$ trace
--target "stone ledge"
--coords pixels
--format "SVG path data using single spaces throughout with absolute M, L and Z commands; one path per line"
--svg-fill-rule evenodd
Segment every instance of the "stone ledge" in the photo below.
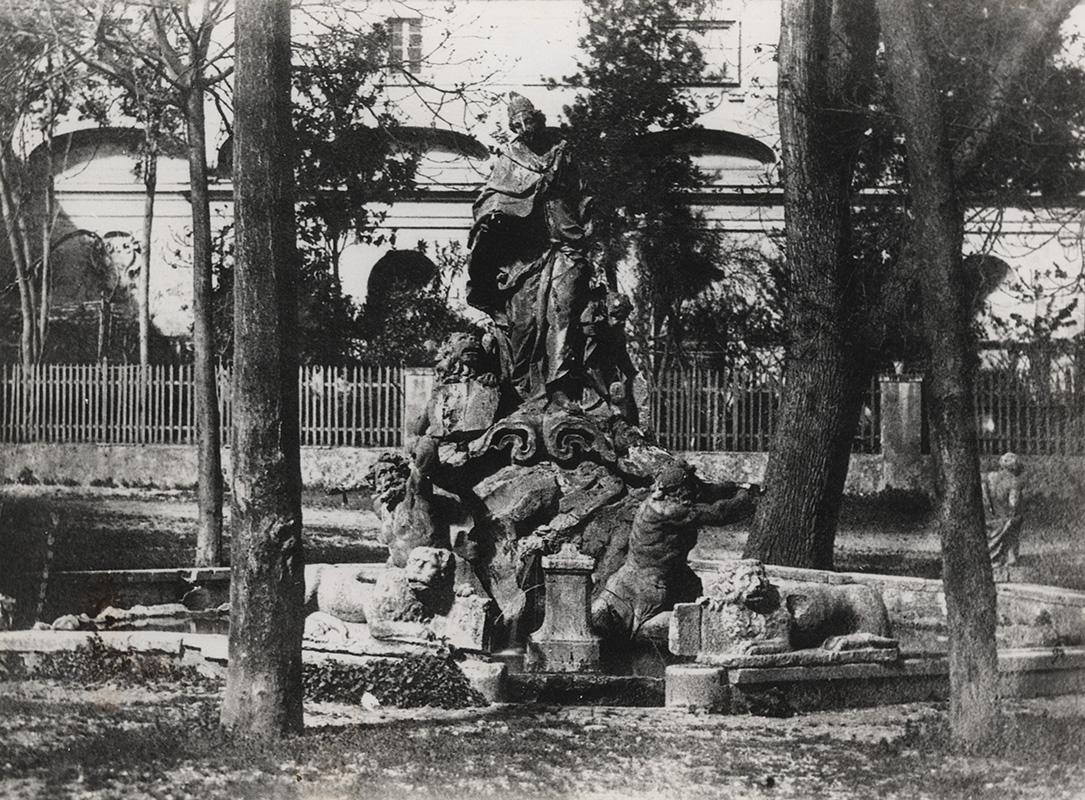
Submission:
M 227 635 L 135 631 L 131 632 L 55 631 L 30 631 L 0 632 L 0 653 L 10 653 L 25 656 L 71 651 L 85 645 L 97 635 L 108 647 L 150 655 L 167 656 L 210 676 L 224 677 L 228 660 L 228 639 Z M 505 700 L 506 666 L 500 663 L 469 658 L 460 665 L 470 684 L 492 703 Z M 317 663 L 329 660 L 358 664 L 404 657 L 402 653 L 370 654 L 363 655 L 334 650 L 303 647 L 302 655 L 304 663 Z
M 906 657 L 892 663 L 834 664 L 818 666 L 786 666 L 776 667 L 754 666 L 729 669 L 729 682 L 733 684 L 793 681 L 824 681 L 948 674 L 948 658 L 940 655 Z M 1055 648 L 1018 648 L 998 651 L 1000 674 L 1027 672 L 1074 670 L 1085 670 L 1085 647 Z
M 511 702 L 553 705 L 582 705 L 652 707 L 664 705 L 665 685 L 664 679 L 638 676 L 618 676 L 578 673 L 525 673 L 511 673 L 507 679 L 508 698 Z
M 1085 670 L 1085 646 L 1073 647 L 1029 648 L 1019 648 L 999 650 L 999 673 L 1045 670 Z
M 130 631 L 9 631 L 0 633 L 0 652 L 29 653 L 51 653 L 75 650 L 97 636 L 108 646 L 121 650 L 130 650 L 146 653 L 160 653 L 180 656 L 185 646 L 185 638 L 199 639 L 206 635 L 196 635 L 165 632 Z
M 729 669 L 698 665 L 670 666 L 667 670 L 667 704 L 674 706 L 696 706 L 735 714 L 751 704 L 764 704 L 767 700 L 782 709 L 807 711 L 858 707 L 931 700 L 943 700 L 949 697 L 948 660 L 944 657 L 928 656 L 904 659 L 896 664 L 856 664 L 813 667 L 745 668 Z M 999 690 L 1001 696 L 1018 698 L 1081 693 L 1085 688 L 1085 648 L 1028 648 L 999 652 L 1000 679 Z
M 791 708 L 804 711 L 947 699 L 949 695 L 948 660 L 943 656 L 904 658 L 896 664 L 858 664 L 815 667 L 751 668 L 729 670 L 727 679 L 732 693 L 732 709 L 741 704 L 744 698 L 757 698 L 768 693 L 782 697 Z M 1019 698 L 1080 693 L 1085 691 L 1085 647 L 1070 648 L 1035 648 L 1004 650 L 999 653 L 999 692 L 1001 696 Z
M 108 581 L 119 584 L 162 583 L 170 583 L 179 581 L 191 583 L 222 581 L 228 581 L 230 577 L 230 567 L 208 567 L 204 568 L 172 568 L 109 570 L 78 570 L 58 571 L 50 574 L 50 579 L 98 581 Z M 41 576 L 34 576 L 35 580 Z
M 941 579 L 932 579 L 913 576 L 893 575 L 878 573 L 839 573 L 849 578 L 848 582 L 859 583 L 881 587 L 891 587 L 898 591 L 906 591 L 918 593 L 938 594 L 942 593 L 944 588 Z
M 779 669 L 791 667 L 812 668 L 826 666 L 849 665 L 864 663 L 896 663 L 900 658 L 900 651 L 898 647 L 868 648 L 857 650 L 827 650 L 819 648 L 812 648 L 773 654 L 699 654 L 695 663 L 711 667 L 724 667 L 730 669 L 765 668 Z
M 768 576 L 776 581 L 826 583 L 831 584 L 846 584 L 855 583 L 856 574 L 766 564 L 765 568 Z M 699 575 L 714 575 L 723 561 L 719 559 L 690 559 L 689 563 L 691 568 Z
M 835 664 L 822 666 L 742 667 L 729 670 L 728 680 L 733 685 L 772 683 L 820 682 L 847 680 L 904 677 L 948 674 L 948 659 L 943 656 L 927 656 L 902 659 L 891 663 Z
M 1041 584 L 1029 583 L 998 584 L 997 589 L 1000 598 L 1017 599 L 1085 609 L 1085 592 Z

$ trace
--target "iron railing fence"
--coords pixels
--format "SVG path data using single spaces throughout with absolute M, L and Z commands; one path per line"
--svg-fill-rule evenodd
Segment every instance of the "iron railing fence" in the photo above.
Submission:
M 18 365 L 0 364 L 0 442 L 20 442 L 130 444 L 187 444 L 195 442 L 196 429 L 194 373 L 192 365 L 84 365 L 45 364 L 26 369 Z M 298 381 L 301 442 L 305 445 L 344 446 L 397 446 L 401 443 L 403 424 L 402 370 L 397 366 L 307 366 L 300 367 Z M 219 366 L 217 380 L 224 443 L 229 441 L 232 413 L 230 368 Z
M 192 365 L 40 365 L 27 370 L 18 365 L 0 364 L 0 443 L 188 444 L 195 442 L 195 396 Z M 695 361 L 662 369 L 649 383 L 648 422 L 662 446 L 675 451 L 767 451 L 770 445 L 781 400 L 782 384 L 778 369 L 726 369 Z M 1010 450 L 1023 454 L 1085 455 L 1085 382 L 1079 361 L 1065 358 L 1041 359 L 985 350 L 975 381 L 976 417 L 981 453 L 996 454 Z M 306 366 L 299 369 L 298 392 L 302 443 L 306 445 L 390 447 L 402 446 L 406 405 L 403 370 L 400 366 Z M 882 402 L 878 378 L 866 389 L 853 452 L 880 453 Z M 218 368 L 219 402 L 226 442 L 232 420 L 228 367 Z
M 763 452 L 768 450 L 776 427 L 778 410 L 781 403 L 783 384 L 778 370 L 725 369 L 710 366 L 694 361 L 686 366 L 674 366 L 660 371 L 649 391 L 650 425 L 662 447 L 677 451 L 710 451 Z M 878 453 L 881 447 L 880 423 L 881 401 L 878 379 L 874 379 L 864 392 L 861 415 L 852 452 Z
M 1085 350 L 1080 343 L 1072 341 L 1047 342 L 1040 345 L 989 344 L 982 348 L 975 384 L 978 439 L 981 453 L 993 455 L 1009 451 L 1027 455 L 1085 455 Z

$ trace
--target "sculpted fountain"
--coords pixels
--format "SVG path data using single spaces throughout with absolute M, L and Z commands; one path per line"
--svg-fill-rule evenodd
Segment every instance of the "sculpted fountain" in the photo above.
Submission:
M 584 563 L 591 628 L 607 648 L 618 649 L 638 639 L 666 648 L 669 617 L 675 603 L 696 601 L 701 582 L 686 561 L 702 521 L 726 522 L 753 512 L 755 490 L 732 484 L 709 484 L 667 451 L 655 446 L 639 424 L 643 389 L 626 348 L 624 326 L 632 305 L 590 262 L 591 206 L 565 142 L 553 136 L 543 117 L 525 97 L 512 94 L 509 103 L 509 128 L 517 135 L 498 158 L 474 208 L 467 300 L 493 319 L 487 335 L 455 334 L 438 351 L 433 394 L 413 428 L 407 453 L 385 455 L 370 474 L 389 557 L 384 574 L 373 583 L 356 573 L 328 573 L 310 582 L 311 607 L 344 618 L 318 599 L 354 596 L 352 620 L 365 619 L 374 638 L 439 637 L 474 649 L 523 649 L 544 620 L 543 558 L 560 564 Z M 334 590 L 326 584 L 331 576 L 345 586 Z

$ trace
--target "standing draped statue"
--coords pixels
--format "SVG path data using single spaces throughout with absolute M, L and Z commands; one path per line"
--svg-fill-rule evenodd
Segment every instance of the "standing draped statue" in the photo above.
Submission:
M 584 195 L 577 169 L 565 144 L 545 128 L 545 118 L 526 97 L 510 92 L 509 127 L 517 135 L 497 157 L 490 176 L 474 206 L 474 224 L 469 238 L 468 303 L 492 316 L 499 332 L 504 380 L 520 403 L 544 397 L 558 407 L 569 406 L 584 384 L 584 334 L 580 320 L 588 304 L 592 269 L 585 252 L 590 231 L 589 211 L 590 199 Z
M 982 482 L 989 553 L 993 566 L 1014 566 L 1018 561 L 1020 545 L 1020 534 L 1023 523 L 1021 503 L 1024 486 L 1023 466 L 1015 453 L 1007 452 L 1000 457 L 998 469 L 983 475 Z

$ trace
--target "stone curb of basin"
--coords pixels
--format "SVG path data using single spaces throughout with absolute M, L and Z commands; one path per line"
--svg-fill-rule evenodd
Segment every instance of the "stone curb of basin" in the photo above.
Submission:
M 788 694 L 796 709 L 809 710 L 898 703 L 926 699 L 943 699 L 948 696 L 948 666 L 944 654 L 907 658 L 896 664 L 851 664 L 824 666 L 724 669 L 688 663 L 668 668 L 666 701 L 647 704 L 726 710 L 728 697 L 775 687 L 789 686 Z M 30 668 L 41 655 L 74 650 L 97 636 L 109 648 L 170 659 L 193 667 L 207 676 L 225 676 L 229 644 L 225 635 L 148 631 L 30 631 L 0 632 L 0 653 L 17 653 Z M 1085 692 L 1085 647 L 1007 649 L 999 651 L 1000 690 L 1003 697 L 1028 697 Z M 458 663 L 471 685 L 492 704 L 503 704 L 511 698 L 506 664 L 469 657 Z M 391 656 L 353 654 L 336 650 L 304 648 L 302 657 L 308 664 L 330 659 L 351 663 L 365 663 Z M 562 699 L 566 704 L 583 705 L 575 699 L 585 688 L 577 685 L 577 691 Z M 463 711 L 469 719 L 478 709 Z M 396 713 L 381 719 L 401 718 Z M 557 676 L 573 680 L 576 675 Z M 521 701 L 543 700 L 525 697 Z
M 949 696 L 948 658 L 944 654 L 912 655 L 893 662 L 731 668 L 693 663 L 671 665 L 666 668 L 666 706 L 680 708 L 687 707 L 726 712 L 743 706 L 744 699 L 762 697 L 768 692 L 777 692 L 795 710 L 809 711 L 895 704 L 928 700 L 946 700 Z M 999 693 L 1002 698 L 1026 698 L 1085 693 L 1085 646 L 1068 647 L 1001 648 L 998 653 Z
M 74 650 L 96 638 L 108 647 L 125 652 L 133 652 L 152 657 L 162 657 L 196 669 L 208 677 L 225 677 L 228 658 L 228 637 L 224 635 L 152 631 L 83 631 L 22 630 L 0 632 L 0 652 L 20 655 L 27 667 L 32 668 L 39 656 Z M 470 684 L 490 703 L 504 701 L 507 666 L 503 663 L 487 661 L 470 657 L 457 663 Z M 392 658 L 397 655 L 361 655 L 323 647 L 318 649 L 305 647 L 303 651 L 303 662 L 311 663 L 333 660 L 349 663 L 364 663 Z

